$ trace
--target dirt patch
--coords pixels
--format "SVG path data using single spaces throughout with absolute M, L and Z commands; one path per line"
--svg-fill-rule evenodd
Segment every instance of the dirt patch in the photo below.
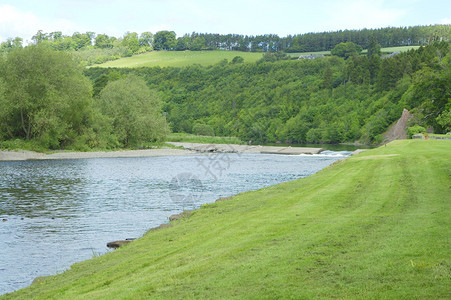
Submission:
M 173 226 L 174 225 L 169 223 L 165 223 L 163 224 L 162 224 L 154 228 L 152 228 L 148 231 L 154 231 L 163 229 L 168 228 Z
M 188 218 L 191 214 L 194 211 L 192 210 L 187 210 L 185 211 L 184 211 L 178 214 L 171 215 L 169 218 L 170 221 L 175 221 L 179 220 L 183 218 Z
M 390 142 L 394 140 L 406 139 L 407 137 L 407 122 L 411 119 L 413 115 L 409 113 L 408 109 L 404 109 L 400 118 L 396 123 L 392 124 L 384 135 L 384 143 L 386 143 Z
M 217 202 L 227 201 L 233 198 L 232 197 L 232 196 L 228 196 L 230 197 L 221 197 L 214 202 Z

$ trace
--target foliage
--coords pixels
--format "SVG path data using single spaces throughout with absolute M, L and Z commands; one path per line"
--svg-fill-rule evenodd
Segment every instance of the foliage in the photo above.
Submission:
M 411 138 L 413 137 L 411 136 L 421 133 L 426 133 L 426 129 L 424 127 L 417 125 L 413 126 L 408 128 L 408 137 Z
M 130 75 L 125 78 L 110 82 L 105 87 L 100 94 L 99 99 L 96 103 L 102 114 L 112 122 L 112 130 L 111 134 L 115 136 L 120 145 L 125 147 L 136 146 L 147 141 L 162 141 L 169 131 L 168 127 L 160 109 L 161 105 L 158 97 L 155 92 L 150 90 L 146 85 L 145 81 L 133 75 Z
M 60 31 L 45 33 L 40 29 L 32 39 L 33 43 L 49 45 L 54 50 L 63 51 L 88 52 L 88 54 L 81 54 L 82 57 L 89 56 L 90 60 L 84 60 L 84 65 L 90 65 L 155 50 L 184 51 L 220 50 L 250 52 L 270 52 L 274 53 L 281 52 L 293 53 L 306 52 L 328 52 L 339 44 L 351 42 L 363 48 L 368 49 L 367 53 L 368 57 L 379 54 L 380 47 L 397 47 L 404 46 L 409 47 L 429 44 L 436 41 L 451 41 L 451 25 L 434 25 L 432 26 L 413 26 L 415 27 L 349 30 L 330 32 L 299 34 L 283 37 L 273 34 L 268 34 L 253 36 L 233 34 L 224 35 L 207 33 L 194 33 L 178 37 L 172 31 L 159 31 L 154 34 L 150 32 L 144 32 L 139 35 L 135 32 L 127 32 L 121 37 L 116 37 L 90 32 L 82 33 L 76 32 L 71 35 L 65 35 Z M 0 45 L 0 53 L 6 53 L 17 47 L 22 47 L 22 37 L 10 38 Z M 93 52 L 92 49 L 101 50 L 115 50 L 113 55 L 101 51 Z M 98 57 L 92 56 L 98 53 Z
M 202 136 L 190 134 L 182 133 L 173 133 L 168 135 L 166 140 L 169 142 L 180 142 L 193 143 L 216 144 L 244 144 L 241 140 L 236 137 L 232 137 L 210 136 Z
M 199 123 L 194 125 L 192 130 L 195 135 L 208 136 L 214 136 L 214 130 L 208 125 Z
M 15 49 L 8 56 L 2 68 L 1 77 L 4 93 L 0 100 L 0 134 L 11 139 L 22 138 L 27 140 L 36 139 L 40 141 L 44 147 L 53 148 L 58 148 L 66 144 L 70 144 L 87 130 L 91 117 L 91 86 L 71 57 L 67 53 L 53 51 L 47 47 L 38 45 Z
M 346 59 L 352 56 L 356 56 L 360 54 L 363 50 L 362 47 L 352 42 L 348 42 L 344 43 L 340 43 L 335 46 L 331 51 L 331 54 L 337 56 L 342 57 Z
M 154 49 L 157 50 L 173 50 L 176 45 L 176 36 L 175 32 L 171 31 L 158 31 L 154 36 Z
M 447 132 L 445 133 L 451 132 L 451 110 L 448 109 L 438 116 L 436 120 L 437 122 L 444 130 L 443 132 Z
M 208 204 L 160 230 L 152 230 L 129 245 L 104 255 L 74 265 L 62 274 L 42 278 L 41 282 L 11 294 L 4 295 L 1 299 L 82 299 L 105 298 L 138 299 L 144 298 L 167 299 L 224 299 L 229 297 L 248 299 L 311 299 L 315 298 L 366 299 L 447 299 L 450 293 L 450 261 L 449 250 L 450 220 L 449 183 L 451 164 L 449 141 L 412 140 L 392 142 L 383 147 L 363 152 L 307 178 L 234 196 L 229 200 Z
M 381 142 L 383 134 L 389 125 L 401 116 L 403 108 L 411 109 L 422 107 L 422 111 L 432 113 L 431 117 L 421 117 L 419 124 L 430 126 L 441 112 L 450 88 L 445 84 L 448 73 L 448 50 L 441 43 L 399 54 L 393 57 L 381 59 L 378 55 L 353 57 L 347 60 L 337 57 L 326 57 L 313 60 L 280 61 L 237 64 L 220 64 L 208 67 L 192 66 L 181 68 L 159 68 L 115 69 L 123 74 L 136 73 L 146 79 L 150 87 L 157 89 L 161 92 L 165 111 L 174 131 L 192 133 L 194 123 L 211 125 L 216 135 L 236 136 L 245 141 L 262 142 L 304 142 L 325 143 L 352 142 L 360 138 L 362 142 Z M 86 72 L 94 81 L 114 70 L 92 68 Z M 429 84 L 422 83 L 421 71 L 430 68 L 437 79 Z M 436 89 L 433 105 L 426 105 L 426 99 L 418 96 L 428 94 L 432 83 Z M 437 132 L 441 132 L 441 127 L 437 127 Z

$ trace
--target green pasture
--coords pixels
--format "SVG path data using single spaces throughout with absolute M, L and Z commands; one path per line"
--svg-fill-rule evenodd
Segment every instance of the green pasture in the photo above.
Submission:
M 384 146 L 363 152 L 344 161 L 340 161 L 310 177 L 238 195 L 229 200 L 206 205 L 186 217 L 172 223 L 173 227 L 149 231 L 145 236 L 118 250 L 74 265 L 62 274 L 41 278 L 29 287 L 14 293 L 3 295 L 2 299 L 214 299 L 303 299 L 324 298 L 353 299 L 448 299 L 451 293 L 451 219 L 449 215 L 451 208 L 451 141 L 405 140 L 392 142 Z
M 182 67 L 197 64 L 207 66 L 216 64 L 225 59 L 231 62 L 235 56 L 241 56 L 244 60 L 244 62 L 254 62 L 262 57 L 262 53 L 230 51 L 153 51 L 146 53 L 108 62 L 98 65 L 94 65 L 94 67 L 114 67 L 121 68 L 128 67 L 126 68 L 143 67 L 153 67 L 157 66 L 162 67 Z
M 235 56 L 242 56 L 245 62 L 254 62 L 261 58 L 263 54 L 254 52 L 224 51 L 153 51 L 142 54 L 107 62 L 102 64 L 94 65 L 92 67 L 132 68 L 139 67 L 182 67 L 197 64 L 207 66 L 216 64 L 225 59 L 231 62 Z M 419 46 L 407 46 L 403 47 L 399 47 L 383 48 L 380 50 L 384 53 L 401 52 L 419 48 Z M 330 51 L 320 51 L 318 52 L 288 53 L 287 54 L 292 57 L 298 57 L 301 55 L 330 55 Z M 367 53 L 364 49 L 362 53 Z

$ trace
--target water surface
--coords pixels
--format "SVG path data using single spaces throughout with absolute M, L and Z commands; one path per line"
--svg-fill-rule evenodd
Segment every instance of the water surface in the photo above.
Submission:
M 201 204 L 213 202 L 220 197 L 233 195 L 244 191 L 253 190 L 311 175 L 335 161 L 349 155 L 349 152 L 333 152 L 327 151 L 322 154 L 294 156 L 262 154 L 218 154 L 199 156 L 85 159 L 72 160 L 0 162 L 0 219 L 8 219 L 0 222 L 0 295 L 29 285 L 35 277 L 59 273 L 69 268 L 71 264 L 107 252 L 106 243 L 115 240 L 142 236 L 147 230 L 168 221 L 168 217 L 185 209 L 198 208 Z

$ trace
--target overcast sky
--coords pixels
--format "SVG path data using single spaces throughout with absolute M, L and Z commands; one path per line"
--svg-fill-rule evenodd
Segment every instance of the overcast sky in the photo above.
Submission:
M 0 0 L 0 41 L 4 41 L 9 37 L 22 37 L 27 42 L 39 29 L 45 32 L 60 31 L 69 36 L 74 32 L 82 32 L 91 31 L 120 37 L 127 31 L 141 33 L 145 31 L 156 32 L 162 30 L 173 30 L 180 36 L 190 32 L 227 34 L 231 33 L 254 35 L 272 33 L 281 36 L 311 32 L 332 31 L 350 29 L 373 28 L 439 24 L 451 24 L 451 0 L 342 0 L 338 1 L 326 0 L 295 1 L 291 0 L 121 0 Z

